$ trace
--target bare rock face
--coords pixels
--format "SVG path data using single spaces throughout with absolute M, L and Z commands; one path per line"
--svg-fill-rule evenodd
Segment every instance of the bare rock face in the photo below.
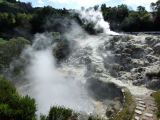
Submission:
M 155 54 L 160 54 L 160 43 L 156 44 L 153 48 Z
M 107 42 L 106 42 L 104 46 L 108 46 L 104 49 L 107 51 L 109 50 L 111 54 L 104 58 L 104 65 L 106 69 L 109 69 L 110 73 L 111 76 L 116 77 L 120 80 L 124 81 L 131 80 L 133 81 L 133 85 L 139 86 L 144 85 L 147 87 L 152 88 L 156 87 L 154 86 L 159 86 L 159 83 L 155 80 L 150 79 L 146 74 L 147 72 L 156 71 L 160 69 L 156 66 L 160 63 L 160 60 L 158 56 L 160 56 L 160 41 L 159 37 L 154 36 L 150 36 L 148 37 L 147 35 L 142 37 L 140 36 L 136 37 L 122 36 L 118 36 L 114 37 Z
M 143 36 L 117 35 L 116 36 L 112 35 L 107 39 L 103 38 L 104 42 L 95 48 L 88 46 L 82 47 L 73 54 L 67 62 L 67 63 L 72 65 L 78 68 L 82 66 L 80 65 L 85 65 L 85 66 L 87 70 L 84 76 L 87 80 L 89 78 L 96 73 L 99 74 L 106 74 L 116 78 L 122 81 L 126 82 L 129 80 L 133 82 L 133 85 L 139 86 L 144 85 L 144 86 L 154 88 L 154 86 L 158 85 L 158 83 L 156 84 L 155 80 L 153 81 L 145 74 L 153 71 L 154 72 L 160 69 L 157 67 L 160 63 L 160 58 L 159 60 L 160 52 L 160 37 L 154 36 L 146 36 L 148 35 Z

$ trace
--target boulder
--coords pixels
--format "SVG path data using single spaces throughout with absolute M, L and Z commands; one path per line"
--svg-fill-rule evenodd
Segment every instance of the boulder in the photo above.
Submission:
M 131 49 L 127 48 L 123 49 L 122 53 L 126 53 L 131 54 L 132 53 Z
M 153 55 L 154 52 L 152 48 L 151 47 L 147 47 L 145 50 L 147 54 L 149 54 Z
M 148 61 L 149 63 L 153 63 L 157 61 L 158 61 L 158 57 L 151 55 L 146 55 L 145 57 Z
M 160 43 L 156 44 L 153 48 L 155 54 L 160 54 Z
M 151 39 L 152 41 L 153 37 L 147 37 L 146 36 L 145 41 L 147 44 L 151 44 L 152 43 Z
M 143 47 L 140 45 L 135 45 L 135 46 L 132 50 L 131 48 L 132 51 L 131 56 L 134 58 L 141 58 L 147 54 Z

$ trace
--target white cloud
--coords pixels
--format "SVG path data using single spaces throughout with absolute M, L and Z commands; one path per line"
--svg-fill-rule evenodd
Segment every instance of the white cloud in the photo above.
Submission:
M 122 2 L 128 5 L 130 5 L 134 4 L 139 5 L 150 4 L 152 2 L 156 2 L 158 0 L 126 0 L 122 1 Z
M 42 0 L 38 0 L 39 5 L 40 4 L 44 4 L 44 3 Z
M 72 3 L 76 3 L 80 6 L 91 6 L 104 2 L 111 1 L 109 0 L 48 0 L 50 1 L 58 3 L 64 3 L 68 4 Z
M 150 7 L 150 5 L 146 5 L 145 8 L 147 11 L 152 11 Z

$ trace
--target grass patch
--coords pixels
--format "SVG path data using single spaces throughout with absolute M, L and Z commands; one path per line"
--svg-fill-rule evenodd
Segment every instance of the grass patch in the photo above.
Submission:
M 0 3 L 4 2 L 4 0 L 0 0 Z
M 1 37 L 0 40 L 0 45 L 2 43 L 6 43 L 7 41 L 2 39 Z
M 135 103 L 131 94 L 129 91 L 126 91 L 125 94 L 125 102 L 123 106 L 123 110 L 117 114 L 114 118 L 110 118 L 109 120 L 125 120 L 132 119 L 132 117 L 134 113 Z
M 153 94 L 153 99 L 154 97 L 157 104 L 157 111 L 156 111 L 158 119 L 160 118 L 160 91 L 155 92 Z

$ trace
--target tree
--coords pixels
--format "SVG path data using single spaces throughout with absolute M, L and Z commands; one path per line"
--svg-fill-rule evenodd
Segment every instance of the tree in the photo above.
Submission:
M 68 14 L 66 8 L 63 8 L 62 12 L 60 13 L 63 15 L 67 15 Z
M 54 17 L 53 16 L 57 17 L 58 14 L 57 13 L 54 8 L 53 8 L 50 6 L 44 6 L 44 7 L 37 10 L 36 12 L 37 13 L 33 15 L 33 18 L 31 22 L 32 26 L 32 31 L 33 33 L 40 32 L 44 32 L 44 28 L 42 26 L 47 22 L 49 22 L 50 18 Z
M 106 4 L 102 4 L 101 6 L 101 10 L 103 15 L 104 20 L 107 21 L 108 18 L 107 13 L 108 15 L 108 11 L 110 7 L 108 8 L 107 9 Z
M 150 6 L 153 11 L 153 16 L 154 28 L 157 30 L 159 30 L 160 22 L 160 0 L 158 0 L 155 4 L 153 1 L 150 5 Z
M 106 11 L 106 4 L 102 4 L 101 6 L 101 10 L 102 12 Z
M 22 13 L 24 14 L 18 13 L 17 12 L 16 19 L 16 26 L 28 31 L 32 30 L 31 29 L 31 23 L 30 23 L 33 18 L 33 15 Z
M 30 7 L 32 7 L 32 3 L 31 2 L 27 2 L 27 5 Z
M 146 10 L 144 9 L 146 8 L 142 6 L 138 6 L 137 9 L 139 12 L 145 12 Z
M 95 12 L 96 11 L 99 9 L 99 5 L 95 5 L 94 8 Z
M 10 64 L 10 62 L 11 62 L 13 58 L 18 58 L 20 55 L 22 50 L 26 44 L 30 44 L 30 41 L 27 40 L 22 37 L 18 37 L 17 39 L 14 38 L 7 42 L 2 44 L 0 44 L 0 53 L 1 51 L 0 58 L 0 64 L 3 68 L 4 67 L 8 68 Z
M 141 22 L 141 20 L 138 13 L 134 11 L 135 12 L 131 12 L 129 15 L 129 17 L 126 17 L 124 21 L 123 21 L 121 25 L 123 30 L 126 31 L 136 31 L 140 28 Z
M 121 5 L 119 5 L 118 8 L 117 13 L 117 17 L 115 17 L 119 20 L 117 21 L 121 23 L 125 18 L 129 16 L 129 10 L 127 6 L 128 5 L 123 4 Z
M 36 13 L 37 13 L 38 17 L 44 19 L 50 16 L 54 16 L 53 15 L 57 16 L 57 11 L 56 13 L 55 9 L 50 6 L 44 6 L 44 8 L 38 9 Z
M 0 80 L 0 112 L 0 118 L 4 120 L 11 120 L 9 119 L 16 120 L 31 120 L 36 117 L 35 116 L 36 108 L 35 99 L 31 98 L 27 95 L 25 97 L 21 97 L 16 90 L 16 89 L 9 81 L 4 78 L 3 78 L 1 79 Z
M 11 13 L 9 13 L 8 16 L 8 20 L 9 28 L 12 28 L 14 26 L 15 22 L 16 22 L 13 14 Z
M 152 13 L 154 18 L 156 10 L 156 3 L 152 2 L 150 5 L 150 9 L 151 8 L 153 12 Z
M 14 15 L 11 13 L 4 13 L 0 14 L 0 27 L 1 25 L 0 30 L 3 31 L 3 29 L 8 28 L 6 29 L 10 29 L 14 26 L 15 22 Z

